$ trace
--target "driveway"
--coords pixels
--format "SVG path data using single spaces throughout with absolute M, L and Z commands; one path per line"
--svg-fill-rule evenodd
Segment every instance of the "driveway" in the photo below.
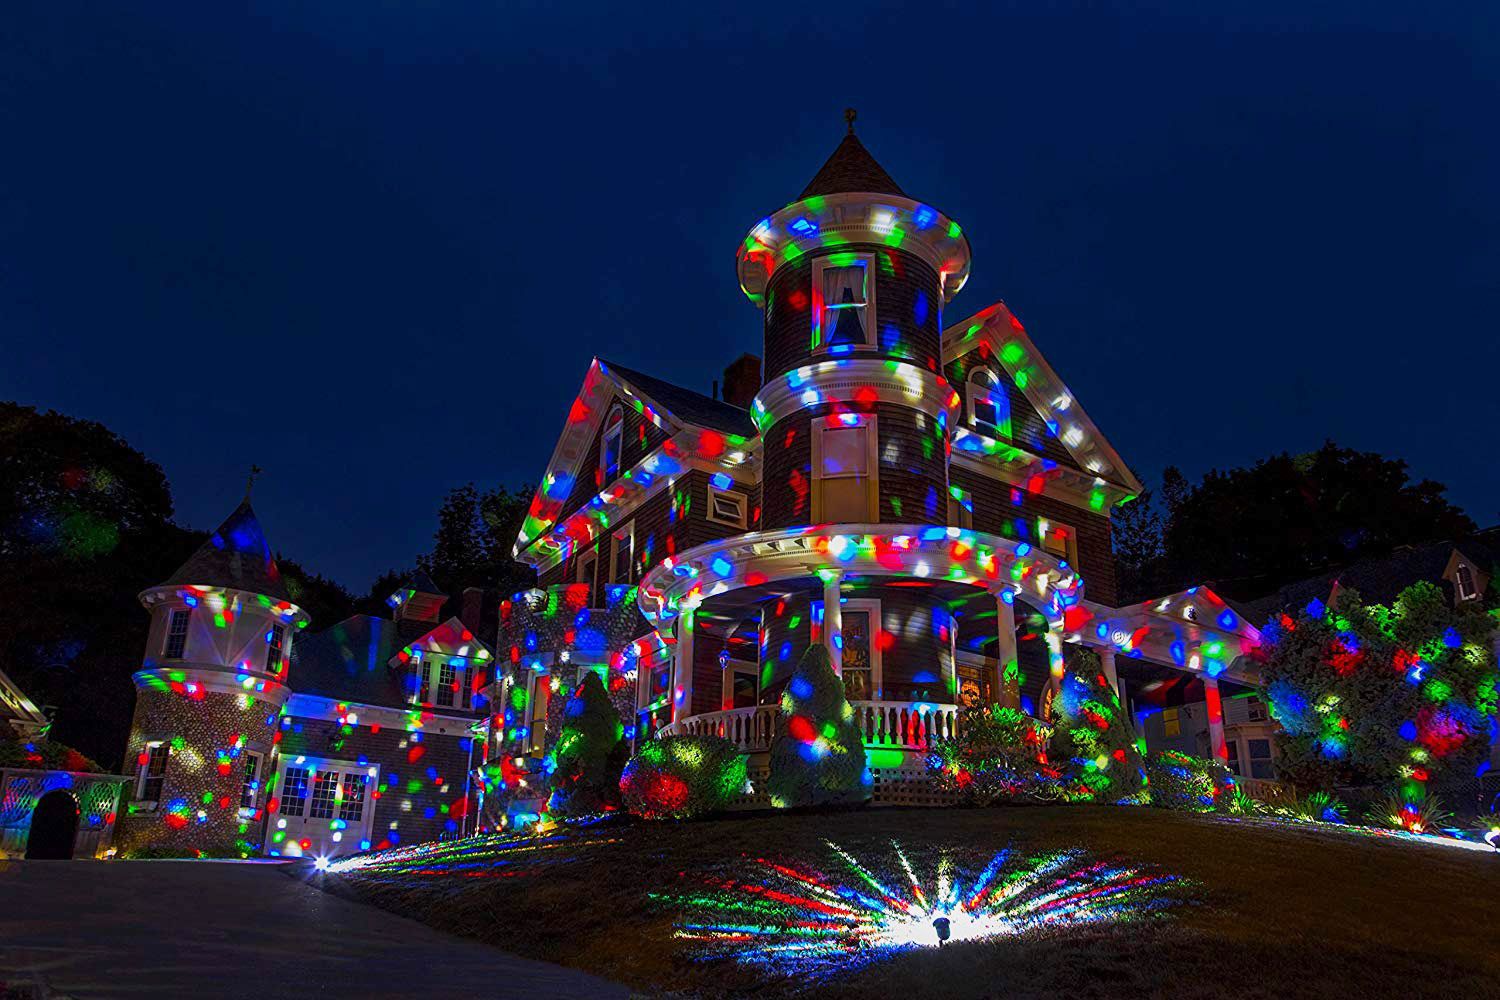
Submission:
M 318 890 L 296 877 L 298 870 L 284 865 L 164 861 L 98 862 L 0 862 L 0 996 L 265 998 L 318 996 L 397 997 L 628 997 L 628 989 L 577 971 L 514 956 Z

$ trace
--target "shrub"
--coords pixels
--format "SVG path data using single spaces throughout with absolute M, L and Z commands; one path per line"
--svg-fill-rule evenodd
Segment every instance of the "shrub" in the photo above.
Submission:
M 624 806 L 633 814 L 649 819 L 691 819 L 724 808 L 744 789 L 747 781 L 745 758 L 733 743 L 715 736 L 679 735 L 647 742 L 625 767 L 620 783 Z
M 1216 758 L 1201 758 L 1171 750 L 1161 750 L 1149 755 L 1147 765 L 1150 801 L 1151 805 L 1161 808 L 1197 811 L 1209 811 L 1217 808 L 1221 796 L 1234 787 L 1233 774 L 1225 764 Z
M 98 763 L 68 746 L 40 737 L 27 740 L 16 738 L 6 734 L 0 734 L 0 766 L 43 769 L 54 769 L 79 772 L 99 773 L 104 770 Z
M 623 741 L 623 726 L 597 674 L 589 669 L 565 706 L 563 728 L 551 755 L 550 797 L 547 811 L 560 815 L 582 815 L 617 808 L 619 804 L 619 782 L 626 746 Z
M 1136 738 L 1129 720 L 1120 707 L 1117 696 L 1099 670 L 1097 655 L 1085 650 L 1073 650 L 1073 667 L 1065 675 L 1053 703 L 1056 723 L 1048 748 L 1048 758 L 1061 773 L 1060 792 L 1066 800 L 1121 804 L 1144 804 L 1149 801 L 1142 751 L 1143 743 Z
M 769 791 L 773 805 L 779 808 L 865 802 L 871 797 L 873 783 L 861 736 L 854 722 L 854 711 L 846 700 L 840 679 L 834 674 L 826 647 L 815 645 L 809 648 L 794 671 L 781 700 L 781 727 L 770 749 Z
M 988 709 L 975 707 L 963 713 L 954 739 L 941 741 L 928 753 L 927 762 L 934 787 L 957 795 L 964 804 L 985 805 L 1039 794 L 1048 781 L 1056 778 L 1057 772 L 1044 764 L 1042 751 L 1051 730 L 1017 709 L 994 706 Z
M 1435 834 L 1452 818 L 1437 796 L 1429 793 L 1419 784 L 1406 782 L 1406 786 L 1390 793 L 1386 799 L 1372 810 L 1368 817 L 1375 824 L 1419 834 Z

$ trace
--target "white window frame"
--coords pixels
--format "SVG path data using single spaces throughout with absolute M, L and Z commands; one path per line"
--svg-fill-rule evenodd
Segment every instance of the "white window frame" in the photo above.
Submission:
M 600 481 L 602 485 L 607 485 L 619 477 L 624 468 L 623 443 L 624 421 L 623 406 L 616 401 L 607 413 L 600 440 L 599 463 Z M 608 456 L 612 436 L 615 440 L 616 468 L 612 474 L 609 468 Z
M 436 707 L 451 708 L 457 707 L 459 693 L 454 687 L 459 681 L 460 669 L 454 662 L 455 657 L 447 656 L 438 665 L 435 677 L 432 702 Z
M 706 520 L 743 529 L 747 527 L 748 501 L 747 494 L 738 490 L 720 489 L 711 483 L 708 486 Z M 733 518 L 719 517 L 716 500 L 722 498 L 737 506 L 738 516 Z
M 1455 593 L 1459 601 L 1470 601 L 1476 599 L 1480 596 L 1474 574 L 1474 570 L 1466 562 L 1460 561 L 1455 565 L 1454 574 Z M 1463 585 L 1466 572 L 1468 577 L 1468 586 Z
M 284 761 L 281 771 L 281 780 L 278 785 L 277 806 L 277 816 L 304 818 L 307 813 L 315 777 L 316 764 L 310 764 L 306 762 L 299 763 L 291 761 Z M 304 794 L 298 797 L 300 805 L 296 813 L 286 810 L 287 800 L 286 792 L 290 784 L 290 773 L 294 769 L 302 772 L 305 784 L 303 790 Z
M 334 767 L 320 767 L 313 771 L 310 775 L 305 817 L 309 820 L 332 820 L 337 816 L 341 782 L 344 774 Z M 319 795 L 320 788 L 326 789 L 331 786 L 326 798 Z M 318 814 L 317 811 L 326 808 L 326 814 Z
M 1061 528 L 1067 530 L 1066 555 L 1059 557 L 1064 559 L 1070 568 L 1081 572 L 1078 561 L 1078 540 L 1077 529 L 1071 524 L 1039 516 L 1036 520 L 1037 539 L 1035 547 L 1053 556 L 1059 556 L 1045 545 L 1048 529 Z
M 162 649 L 163 659 L 184 659 L 193 610 L 190 606 L 180 608 L 172 608 L 168 613 Z M 173 639 L 181 639 L 181 647 L 173 652 Z M 182 624 L 179 632 L 174 626 L 179 620 Z
M 599 556 L 598 545 L 594 544 L 579 554 L 575 562 L 575 583 L 588 585 L 589 589 L 587 607 L 593 608 L 597 593 L 599 589 L 598 573 L 599 567 Z M 586 577 L 585 566 L 592 568 L 592 574 Z
M 870 647 L 870 687 L 874 700 L 883 700 L 883 666 L 879 640 L 882 628 L 881 600 L 872 598 L 840 598 L 841 620 L 849 612 L 868 612 L 871 632 L 869 637 Z M 819 623 L 820 634 L 826 623 L 826 613 L 823 600 L 811 602 L 811 610 L 814 620 Z
M 274 622 L 267 631 L 266 672 L 274 674 L 278 673 L 288 655 L 287 640 L 288 631 L 284 625 Z
M 838 474 L 824 477 L 822 458 L 824 434 L 831 430 L 845 430 L 857 427 L 864 428 L 866 433 L 866 467 L 869 484 L 866 493 L 866 523 L 879 523 L 880 471 L 878 445 L 879 438 L 878 419 L 875 414 L 860 414 L 850 423 L 841 422 L 832 426 L 825 420 L 814 420 L 811 464 L 812 472 L 812 519 L 815 524 L 829 523 L 823 511 L 821 482 L 826 478 L 855 478 Z
M 239 812 L 240 816 L 251 816 L 259 809 L 261 801 L 261 793 L 265 785 L 266 754 L 259 751 L 242 750 L 240 763 L 241 789 Z M 249 761 L 255 761 L 255 773 L 253 778 L 245 777 L 246 766 Z
M 847 345 L 849 351 L 878 345 L 875 326 L 876 310 L 876 265 L 875 254 L 870 252 L 838 252 L 813 258 L 812 267 L 812 326 L 813 354 L 828 354 L 831 350 L 823 325 L 823 311 L 828 307 L 822 297 L 824 270 L 860 265 L 866 269 L 865 302 L 858 307 L 864 309 L 862 326 L 866 337 L 863 343 Z M 840 263 L 834 263 L 833 257 L 839 257 Z
M 550 714 L 551 680 L 550 672 L 533 671 L 528 683 L 528 694 L 526 716 L 527 735 L 526 748 L 527 755 L 538 758 L 544 756 L 546 745 L 546 718 Z M 535 707 L 537 702 L 537 694 L 543 685 L 547 688 L 549 705 L 548 712 L 542 715 L 540 729 L 536 725 Z
M 967 503 L 962 499 L 954 495 L 951 488 L 948 497 L 948 525 L 964 529 L 973 530 L 973 502 L 972 494 L 968 495 Z
M 412 656 L 412 672 L 416 679 L 416 683 L 410 697 L 410 704 L 421 705 L 428 701 L 431 672 L 430 666 L 421 650 L 414 650 Z
M 154 811 L 159 804 L 171 756 L 171 746 L 166 740 L 149 740 L 144 743 L 144 748 L 147 758 L 145 762 L 138 763 L 135 790 L 136 803 L 144 811 Z M 147 781 L 154 778 L 161 780 L 156 796 L 148 799 L 145 792 Z M 153 775 L 150 771 L 152 759 L 156 750 L 162 750 L 160 773 Z
M 637 676 L 636 706 L 637 716 L 641 713 L 670 702 L 672 691 L 672 675 L 673 660 L 671 652 L 665 646 L 652 650 L 646 659 L 639 659 L 636 664 Z M 667 682 L 663 693 L 655 699 L 650 698 L 652 672 L 665 667 Z
M 1006 431 L 1005 426 L 1011 424 L 1010 400 L 997 375 L 986 366 L 976 365 L 966 380 L 965 397 L 966 414 L 970 427 L 990 438 L 1009 440 L 1013 435 L 1013 431 Z M 997 417 L 1002 423 L 994 424 L 978 420 L 976 412 L 976 403 L 981 397 L 995 405 Z
M 634 522 L 630 521 L 622 527 L 614 531 L 611 536 L 609 579 L 608 586 L 628 585 L 634 582 L 635 572 Z M 626 562 L 624 579 L 620 580 L 619 565 L 622 555 Z
M 721 710 L 733 710 L 734 679 L 736 675 L 748 675 L 752 680 L 758 700 L 760 692 L 759 669 L 755 663 L 742 659 L 726 658 L 721 665 Z

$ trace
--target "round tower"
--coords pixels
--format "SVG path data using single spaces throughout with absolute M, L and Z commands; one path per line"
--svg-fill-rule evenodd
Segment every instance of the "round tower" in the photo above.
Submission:
M 122 851 L 231 856 L 255 852 L 261 843 L 281 709 L 288 697 L 287 674 L 293 634 L 308 623 L 307 615 L 291 601 L 248 497 L 169 579 L 139 594 L 152 619 L 141 671 L 135 672 L 136 703 L 126 761 L 135 769 L 132 799 L 121 833 Z

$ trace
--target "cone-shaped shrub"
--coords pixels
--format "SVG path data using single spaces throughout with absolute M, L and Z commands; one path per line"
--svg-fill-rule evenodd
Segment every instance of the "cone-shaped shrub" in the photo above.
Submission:
M 1054 700 L 1055 727 L 1048 749 L 1049 761 L 1062 772 L 1061 793 L 1068 800 L 1118 804 L 1147 804 L 1149 796 L 1141 745 L 1112 688 L 1098 669 L 1097 655 L 1079 650 Z
M 1150 801 L 1152 805 L 1161 808 L 1201 811 L 1216 809 L 1220 796 L 1234 787 L 1233 774 L 1227 766 L 1216 758 L 1200 758 L 1169 749 L 1151 753 L 1147 759 Z
M 828 652 L 822 644 L 809 647 L 792 675 L 781 701 L 781 725 L 770 751 L 769 791 L 773 805 L 784 808 L 813 805 L 857 803 L 870 799 L 872 782 L 860 733 L 855 725 L 853 710 L 844 696 L 843 685 L 833 671 Z
M 624 806 L 633 814 L 649 819 L 689 819 L 724 808 L 746 788 L 746 759 L 734 744 L 717 736 L 697 735 L 678 735 L 650 741 L 626 764 L 620 783 Z
M 589 669 L 564 708 L 563 729 L 552 751 L 551 794 L 547 810 L 558 815 L 582 815 L 617 808 L 619 804 L 618 786 L 626 748 L 623 742 L 623 725 L 597 674 Z

